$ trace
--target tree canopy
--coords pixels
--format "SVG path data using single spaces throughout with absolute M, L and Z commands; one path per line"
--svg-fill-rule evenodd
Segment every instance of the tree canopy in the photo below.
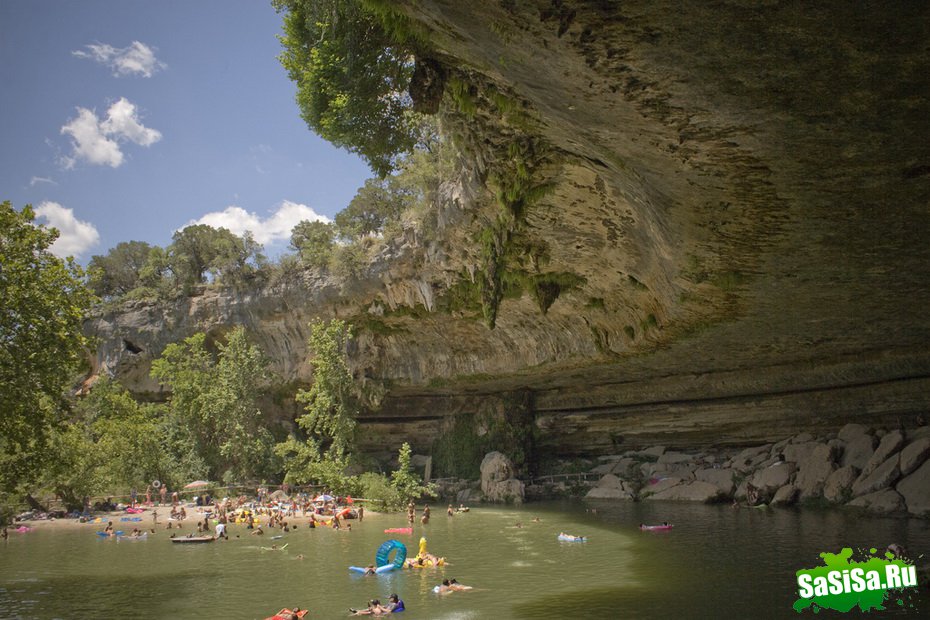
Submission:
M 297 101 L 303 118 L 311 129 L 327 140 L 362 156 L 380 177 L 392 170 L 396 155 L 413 150 L 418 140 L 420 120 L 407 91 L 414 71 L 412 45 L 398 43 L 399 37 L 387 31 L 378 15 L 361 0 L 272 0 L 277 11 L 284 11 L 283 32 L 279 37 L 284 50 L 278 58 L 298 88 Z
M 27 472 L 36 470 L 37 463 L 43 460 L 49 432 L 61 416 L 60 402 L 65 388 L 72 379 L 86 341 L 82 331 L 82 321 L 93 300 L 93 296 L 84 284 L 82 270 L 71 259 L 61 260 L 48 250 L 58 236 L 58 231 L 34 224 L 34 213 L 29 205 L 17 212 L 7 200 L 0 205 L 0 487 L 7 488 L 26 477 Z

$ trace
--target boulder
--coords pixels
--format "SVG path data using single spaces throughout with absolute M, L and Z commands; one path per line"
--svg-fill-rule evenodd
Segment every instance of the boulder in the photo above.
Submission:
M 837 434 L 838 438 L 848 443 L 852 440 L 863 435 L 869 435 L 869 428 L 861 424 L 853 423 L 848 423 L 839 430 Z
M 783 453 L 784 449 L 790 442 L 790 438 L 775 443 L 772 447 L 770 451 L 770 456 L 773 457 Z
M 926 437 L 930 438 L 930 426 L 921 426 L 907 432 L 907 439 L 910 441 Z
M 885 489 L 867 494 L 850 501 L 847 505 L 853 507 L 864 508 L 876 513 L 887 513 L 900 512 L 905 510 L 905 502 L 903 498 L 899 493 L 892 489 Z
M 737 455 L 731 461 L 732 468 L 742 473 L 747 473 L 755 469 L 762 463 L 769 458 L 769 454 L 771 450 L 771 444 L 745 449 Z
M 903 496 L 908 512 L 917 516 L 930 516 L 930 460 L 927 460 L 915 471 L 899 482 L 896 487 L 899 494 Z
M 594 488 L 589 491 L 585 497 L 591 499 L 630 499 L 631 497 L 624 484 L 618 477 L 611 474 L 607 474 L 602 477 Z
M 614 462 L 607 462 L 599 465 L 590 470 L 590 473 L 595 474 L 603 475 L 612 473 L 614 468 L 615 464 Z
M 902 477 L 916 470 L 930 455 L 930 437 L 924 437 L 916 440 L 907 445 L 901 452 L 899 465 Z
M 657 463 L 662 464 L 668 464 L 689 463 L 694 461 L 695 457 L 693 455 L 677 452 L 666 452 L 658 457 Z
M 791 439 L 791 444 L 798 444 L 809 443 L 814 441 L 814 437 L 810 432 L 804 432 L 797 435 Z
M 798 489 L 792 484 L 786 484 L 778 489 L 775 493 L 770 503 L 771 506 L 788 506 L 792 505 L 796 502 L 798 494 Z
M 722 495 L 718 487 L 710 483 L 700 481 L 696 481 L 688 484 L 674 486 L 656 494 L 646 497 L 646 500 L 669 500 L 694 501 L 708 503 L 721 499 Z
M 487 454 L 480 465 L 481 479 L 481 489 L 488 501 L 495 502 L 508 502 L 522 503 L 525 496 L 525 490 L 524 483 L 514 478 L 515 469 L 513 463 L 506 455 L 496 451 Z
M 812 452 L 819 445 L 823 445 L 816 442 L 806 442 L 804 443 L 792 443 L 786 446 L 783 453 L 786 461 L 801 464 L 807 460 Z
M 632 458 L 624 457 L 614 463 L 611 473 L 622 475 L 626 475 L 630 470 L 630 466 L 638 466 L 638 461 Z
M 695 473 L 696 480 L 712 484 L 718 487 L 723 495 L 727 496 L 731 496 L 735 488 L 734 477 L 735 474 L 734 470 L 725 468 L 707 468 L 697 470 Z
M 846 440 L 846 444 L 840 464 L 844 467 L 848 466 L 852 466 L 861 471 L 874 453 L 878 440 L 871 435 L 863 434 Z
M 846 501 L 852 494 L 851 487 L 856 480 L 859 474 L 859 470 L 853 466 L 847 465 L 836 470 L 829 476 L 825 482 L 823 492 L 823 497 L 828 501 L 835 503 L 840 503 Z
M 795 463 L 785 462 L 781 462 L 757 471 L 750 480 L 751 484 L 759 489 L 761 494 L 767 497 L 789 482 L 796 469 Z
M 801 500 L 821 496 L 826 479 L 832 474 L 836 467 L 834 463 L 834 451 L 832 447 L 826 444 L 816 444 L 810 454 L 800 465 L 800 470 L 795 480 L 795 484 L 798 488 Z
M 682 482 L 681 478 L 674 477 L 669 477 L 657 481 L 653 483 L 647 483 L 640 492 L 643 494 L 654 494 L 659 493 L 676 486 Z
M 872 456 L 863 468 L 862 474 L 867 476 L 888 459 L 893 454 L 899 451 L 904 443 L 904 437 L 900 430 L 895 430 L 885 434 L 882 438 L 877 448 Z
M 870 473 L 862 472 L 852 487 L 853 496 L 857 497 L 877 491 L 888 487 L 900 478 L 900 471 L 899 467 L 900 455 L 896 454 L 889 458 Z
M 664 446 L 653 446 L 640 451 L 639 452 L 640 455 L 658 457 L 664 454 L 666 449 Z

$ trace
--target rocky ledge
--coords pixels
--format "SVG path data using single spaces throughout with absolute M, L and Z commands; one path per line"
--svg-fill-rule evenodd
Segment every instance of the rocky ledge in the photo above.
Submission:
M 844 505 L 883 514 L 897 513 L 930 518 L 930 425 L 908 430 L 873 430 L 863 425 L 850 423 L 835 433 L 817 437 L 805 432 L 778 442 L 746 448 L 737 453 L 688 453 L 669 450 L 660 446 L 603 457 L 592 472 L 603 476 L 587 494 L 588 499 L 657 500 L 682 500 L 704 502 L 746 502 L 750 505 L 788 506 L 796 503 L 809 504 Z

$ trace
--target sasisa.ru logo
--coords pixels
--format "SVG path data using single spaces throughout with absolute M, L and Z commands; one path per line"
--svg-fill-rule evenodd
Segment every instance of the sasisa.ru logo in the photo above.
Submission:
M 822 608 L 845 612 L 857 606 L 863 611 L 886 609 L 885 604 L 894 597 L 896 605 L 914 607 L 905 597 L 905 589 L 915 587 L 917 583 L 916 567 L 907 560 L 887 551 L 883 556 L 876 555 L 876 549 L 870 549 L 864 560 L 850 562 L 853 554 L 852 548 L 844 548 L 839 554 L 821 553 L 820 557 L 824 559 L 824 566 L 810 569 L 803 569 L 796 572 L 799 598 L 793 606 L 797 612 L 811 607 L 815 612 Z M 895 598 L 891 593 L 900 593 Z

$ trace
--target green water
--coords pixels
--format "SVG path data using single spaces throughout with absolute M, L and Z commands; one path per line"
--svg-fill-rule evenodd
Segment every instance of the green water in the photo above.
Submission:
M 367 577 L 347 571 L 347 566 L 372 564 L 377 547 L 387 538 L 382 529 L 407 525 L 402 514 L 370 517 L 349 532 L 306 528 L 305 522 L 279 540 L 249 536 L 241 526 L 230 526 L 231 540 L 202 545 L 169 544 L 165 529 L 143 542 L 121 542 L 98 539 L 95 525 L 15 534 L 0 547 L 0 618 L 38 618 L 91 619 L 125 617 L 186 619 L 263 618 L 286 606 L 310 607 L 310 618 L 348 618 L 348 608 L 397 592 L 406 602 L 405 620 L 493 618 L 609 618 L 798 617 L 790 608 L 796 597 L 795 571 L 820 564 L 819 552 L 853 548 L 884 547 L 893 541 L 905 545 L 913 555 L 930 556 L 930 522 L 912 519 L 866 517 L 838 511 L 775 511 L 670 503 L 565 503 L 531 504 L 522 508 L 480 508 L 449 518 L 439 506 L 428 526 L 417 525 L 413 535 L 393 535 L 415 552 L 421 534 L 427 537 L 431 553 L 448 556 L 451 566 Z M 926 616 L 930 603 L 924 595 L 910 598 L 917 607 L 876 612 L 879 617 L 905 615 Z M 431 590 L 444 578 L 454 577 L 476 589 L 440 597 Z M 675 522 L 672 533 L 639 532 L 639 522 Z M 560 543 L 555 536 L 561 531 L 590 537 L 588 543 Z M 289 545 L 285 551 L 261 551 L 273 543 Z

